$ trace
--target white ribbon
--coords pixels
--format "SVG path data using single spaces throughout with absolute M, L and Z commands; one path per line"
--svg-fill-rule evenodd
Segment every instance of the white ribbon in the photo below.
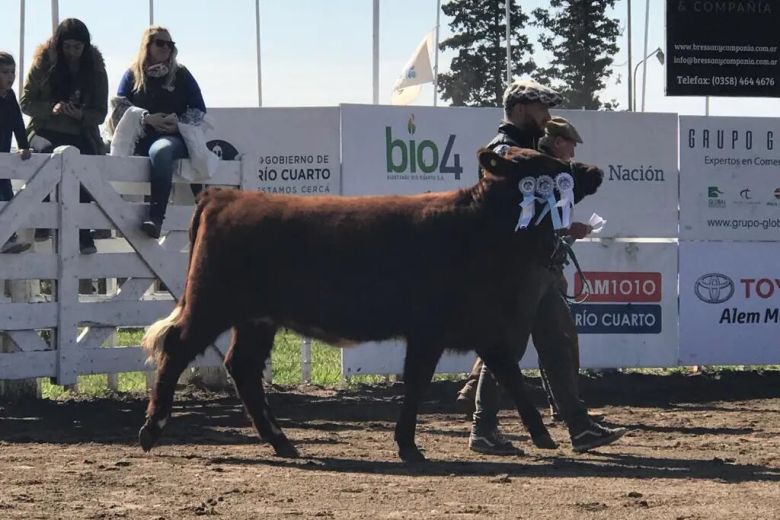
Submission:
M 527 228 L 531 221 L 535 213 L 535 205 L 536 199 L 534 195 L 536 188 L 536 178 L 528 176 L 530 177 L 524 177 L 519 183 L 519 187 L 520 191 L 523 195 L 523 199 L 520 204 L 521 212 L 515 231 Z
M 510 146 L 506 144 L 500 144 L 495 147 L 493 151 L 498 155 L 502 157 L 506 155 L 510 148 Z
M 573 190 L 574 186 L 574 180 L 570 173 L 559 173 L 555 178 L 556 187 L 560 195 L 560 199 L 556 206 L 562 208 L 562 228 L 566 229 L 569 228 L 574 205 L 574 194 Z
M 600 233 L 604 227 L 607 221 L 597 214 L 593 213 L 589 220 L 589 224 L 592 228 L 592 233 Z
M 546 205 L 534 224 L 538 225 L 549 211 L 554 229 L 557 230 L 562 229 L 560 215 L 556 206 L 557 202 L 555 198 L 555 183 L 552 177 L 547 175 L 543 175 L 537 178 L 536 193 L 540 196 L 539 201 Z

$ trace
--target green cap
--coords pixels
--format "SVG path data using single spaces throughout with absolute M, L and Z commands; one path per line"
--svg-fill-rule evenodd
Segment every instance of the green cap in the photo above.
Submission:
M 559 116 L 553 116 L 546 124 L 545 133 L 551 137 L 562 137 L 579 143 L 583 143 L 583 141 L 576 129 L 567 119 Z

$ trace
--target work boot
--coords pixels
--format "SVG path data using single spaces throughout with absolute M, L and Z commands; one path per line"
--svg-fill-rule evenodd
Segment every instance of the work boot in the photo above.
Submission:
M 79 246 L 81 254 L 88 255 L 95 254 L 97 250 L 95 243 L 90 230 L 81 229 L 79 232 Z
M 0 247 L 0 254 L 17 254 L 23 252 L 27 250 L 31 247 L 30 243 L 23 242 L 19 242 L 15 233 L 14 233 L 2 247 Z
M 162 219 L 149 218 L 149 219 L 144 221 L 141 225 L 141 230 L 145 232 L 150 238 L 157 239 L 161 236 Z
M 50 229 L 46 228 L 36 228 L 34 234 L 34 240 L 37 242 L 46 241 L 50 239 L 52 235 Z
M 570 433 L 573 451 L 580 453 L 598 447 L 610 444 L 621 438 L 628 431 L 624 428 L 608 428 L 599 424 L 591 421 L 585 428 L 576 432 L 572 431 Z
M 504 456 L 518 455 L 522 455 L 523 451 L 516 447 L 507 439 L 503 435 L 497 427 L 485 432 L 481 432 L 478 428 L 473 428 L 469 438 L 469 449 L 479 453 Z

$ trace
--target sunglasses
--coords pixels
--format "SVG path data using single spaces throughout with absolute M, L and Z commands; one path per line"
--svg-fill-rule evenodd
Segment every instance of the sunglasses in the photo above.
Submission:
M 159 48 L 169 47 L 172 51 L 175 47 L 175 42 L 170 40 L 169 40 L 155 39 L 157 40 L 153 40 L 154 45 Z

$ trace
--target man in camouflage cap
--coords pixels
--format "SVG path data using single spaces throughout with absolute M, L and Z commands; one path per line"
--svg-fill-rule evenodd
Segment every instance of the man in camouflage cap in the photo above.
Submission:
M 526 148 L 536 148 L 537 142 L 545 133 L 545 126 L 550 119 L 549 108 L 553 107 L 560 103 L 562 98 L 557 92 L 533 80 L 514 80 L 506 89 L 503 97 L 504 121 L 500 124 L 497 136 L 486 146 L 500 153 L 502 145 Z

